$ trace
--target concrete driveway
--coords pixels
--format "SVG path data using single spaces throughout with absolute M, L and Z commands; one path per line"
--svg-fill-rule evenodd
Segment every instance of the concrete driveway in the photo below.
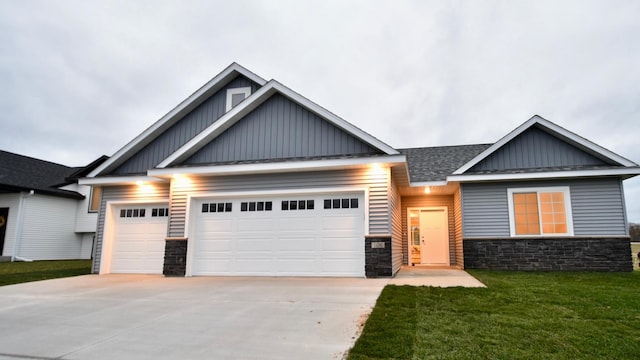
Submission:
M 370 311 L 388 279 L 266 278 L 207 277 L 193 278 L 165 278 L 161 276 L 114 275 L 76 277 L 0 287 L 0 359 L 301 359 L 339 359 L 353 345 L 361 319 Z

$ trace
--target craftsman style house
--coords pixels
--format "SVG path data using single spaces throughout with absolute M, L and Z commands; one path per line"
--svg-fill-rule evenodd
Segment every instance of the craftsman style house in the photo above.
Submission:
M 85 177 L 79 183 L 101 189 L 93 271 L 101 273 L 163 273 L 169 276 L 221 275 L 390 277 L 403 265 L 416 265 L 496 269 L 630 271 L 632 266 L 622 180 L 640 174 L 640 166 L 536 115 L 494 144 L 395 149 L 274 80 L 269 81 L 234 63 L 215 77 Z

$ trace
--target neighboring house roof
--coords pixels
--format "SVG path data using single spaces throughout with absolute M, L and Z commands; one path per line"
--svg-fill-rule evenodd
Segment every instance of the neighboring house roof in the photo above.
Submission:
M 83 199 L 85 196 L 73 191 L 63 190 L 56 187 L 60 184 L 68 183 L 67 178 L 73 174 L 78 172 L 81 168 L 70 167 L 13 153 L 0 150 L 0 192 L 6 192 L 33 191 L 37 193 L 77 199 Z
M 447 177 L 460 167 L 491 146 L 493 144 L 475 144 L 471 145 L 448 146 L 432 147 L 414 148 L 398 149 L 400 153 L 406 156 L 411 183 L 429 182 L 446 181 Z

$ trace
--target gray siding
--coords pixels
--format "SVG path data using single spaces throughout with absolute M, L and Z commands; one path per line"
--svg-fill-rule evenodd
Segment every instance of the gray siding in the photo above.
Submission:
M 103 192 L 100 206 L 96 236 L 94 247 L 93 262 L 93 272 L 98 274 L 100 267 L 100 263 L 102 247 L 104 236 L 106 210 L 107 202 L 112 201 L 159 201 L 168 202 L 169 198 L 169 184 L 159 184 L 151 185 L 155 191 L 140 194 L 138 186 L 115 186 L 103 187 Z
M 178 122 L 164 132 L 158 137 L 116 169 L 110 174 L 116 174 L 120 175 L 129 174 L 144 173 L 149 169 L 153 168 L 168 156 L 218 119 L 225 114 L 226 100 L 226 92 L 228 88 L 251 87 L 253 94 L 259 86 L 250 80 L 242 76 L 238 76 L 227 85 L 197 107 Z
M 468 172 L 495 170 L 524 169 L 535 168 L 605 165 L 603 161 L 535 127 L 532 127 L 516 137 L 492 154 L 470 169 Z
M 387 235 L 391 233 L 389 213 L 389 197 L 388 193 L 390 178 L 390 171 L 374 173 L 365 169 L 281 174 L 270 174 L 243 176 L 209 177 L 193 178 L 191 185 L 181 188 L 175 185 L 172 190 L 169 230 L 169 237 L 185 237 L 185 226 L 187 199 L 187 194 L 204 194 L 209 193 L 272 190 L 287 190 L 298 189 L 303 192 L 310 189 L 317 188 L 344 187 L 360 187 L 369 189 L 369 235 Z
M 510 237 L 507 191 L 508 188 L 562 186 L 568 186 L 570 189 L 574 231 L 574 236 L 623 236 L 627 234 L 625 223 L 626 216 L 623 204 L 622 181 L 617 178 L 599 178 L 595 179 L 583 179 L 495 183 L 462 184 L 463 238 Z
M 186 160 L 185 164 L 202 164 L 222 162 L 326 156 L 352 154 L 375 153 L 376 150 L 285 97 L 277 93 L 270 98 L 222 134 Z
M 401 267 L 403 263 L 403 247 L 402 224 L 402 220 L 401 197 L 394 182 L 390 186 L 390 191 L 389 195 L 391 212 L 390 213 L 390 217 L 392 233 L 392 272 L 395 274 Z
M 448 223 L 450 264 L 455 265 L 457 264 L 455 236 L 455 219 L 453 205 L 454 205 L 453 196 L 445 195 L 430 195 L 428 196 L 408 196 L 402 197 L 402 201 L 401 206 L 402 210 L 401 214 L 402 218 L 402 233 L 403 237 L 402 241 L 404 258 L 403 261 L 406 265 L 409 263 L 408 234 L 409 234 L 407 214 L 407 208 L 434 207 L 447 207 Z

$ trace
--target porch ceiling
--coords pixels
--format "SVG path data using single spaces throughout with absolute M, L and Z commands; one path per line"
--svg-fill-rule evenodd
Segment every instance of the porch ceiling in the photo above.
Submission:
M 429 194 L 425 191 L 427 187 L 423 186 L 414 187 L 404 186 L 398 186 L 398 190 L 401 196 L 428 196 L 447 195 L 451 195 L 455 193 L 459 188 L 459 183 L 448 183 L 447 185 L 441 186 L 429 186 Z

